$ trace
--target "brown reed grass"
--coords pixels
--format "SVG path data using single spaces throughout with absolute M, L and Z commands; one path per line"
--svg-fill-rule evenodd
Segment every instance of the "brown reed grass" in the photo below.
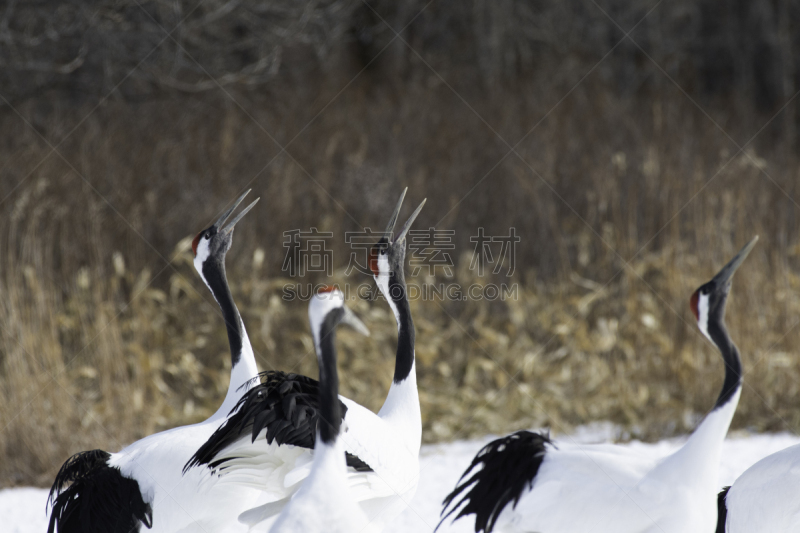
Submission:
M 594 5 L 557 2 L 434 3 L 406 30 L 407 46 L 361 1 L 314 5 L 304 26 L 251 9 L 253 2 L 224 5 L 206 1 L 189 19 L 182 40 L 206 72 L 168 40 L 145 59 L 143 55 L 165 35 L 157 23 L 131 2 L 102 2 L 104 13 L 76 5 L 54 11 L 46 2 L 18 3 L 3 31 L 2 56 L 20 59 L 0 71 L 0 92 L 15 106 L 0 115 L 0 485 L 48 484 L 65 458 L 81 449 L 114 449 L 156 431 L 202 419 L 213 411 L 227 386 L 227 341 L 216 306 L 190 265 L 187 236 L 201 229 L 242 189 L 252 186 L 263 201 L 239 226 L 228 262 L 229 277 L 262 367 L 316 374 L 303 303 L 281 300 L 285 283 L 283 231 L 315 227 L 332 232 L 337 281 L 349 255 L 342 235 L 366 225 L 381 230 L 401 188 L 409 186 L 408 204 L 429 200 L 415 227 L 455 230 L 455 278 L 433 281 L 519 283 L 518 300 L 418 302 L 411 304 L 418 330 L 418 371 L 426 443 L 542 425 L 559 432 L 600 419 L 621 425 L 621 438 L 653 439 L 687 432 L 712 404 L 722 380 L 722 363 L 691 322 L 686 298 L 755 233 L 762 239 L 735 281 L 727 320 L 745 358 L 746 385 L 733 427 L 757 430 L 795 430 L 798 426 L 798 261 L 800 185 L 793 70 L 791 33 L 799 18 L 770 16 L 778 4 L 756 3 L 722 21 L 712 1 L 662 3 L 632 35 L 644 48 L 636 48 Z M 374 334 L 367 341 L 342 333 L 342 393 L 376 410 L 390 382 L 396 329 L 385 305 L 379 301 L 353 303 Z M 521 237 L 512 278 L 476 278 L 467 266 L 478 226 L 497 236 L 514 226 Z M 411 21 L 425 3 L 371 2 L 377 13 L 398 29 Z M 649 2 L 612 2 L 609 11 L 629 28 L 652 8 Z M 147 3 L 156 21 L 169 25 L 190 9 L 185 2 Z M 85 67 L 42 69 L 79 58 L 87 34 Z M 51 28 L 42 40 L 30 37 L 40 28 Z
M 722 379 L 722 363 L 715 351 L 698 333 L 686 304 L 687 297 L 736 249 L 730 244 L 703 260 L 677 249 L 642 257 L 607 285 L 581 278 L 520 288 L 518 298 L 505 301 L 415 301 L 412 305 L 417 331 L 417 357 L 425 442 L 505 432 L 520 427 L 549 427 L 560 434 L 577 425 L 605 419 L 623 427 L 622 437 L 651 439 L 688 432 L 713 403 Z M 106 280 L 80 270 L 70 293 L 56 302 L 57 289 L 32 267 L 23 267 L 23 283 L 4 283 L 2 401 L 2 478 L 7 484 L 48 483 L 61 461 L 76 450 L 99 447 L 112 450 L 152 432 L 203 419 L 214 411 L 227 386 L 229 365 L 225 332 L 215 305 L 195 280 L 185 239 L 175 252 L 165 289 L 152 287 L 150 271 L 134 273 L 125 267 L 122 253 L 115 254 L 116 272 Z M 793 430 L 800 421 L 793 407 L 800 370 L 791 349 L 800 333 L 781 317 L 798 315 L 797 275 L 780 289 L 764 277 L 767 252 L 761 248 L 737 277 L 729 305 L 728 324 L 744 355 L 747 385 L 733 426 L 757 430 Z M 262 369 L 275 368 L 316 375 L 304 301 L 283 301 L 283 286 L 293 280 L 262 278 L 253 261 L 239 266 L 233 287 Z M 371 408 L 379 409 L 391 378 L 395 337 L 393 318 L 384 302 L 357 301 L 351 304 L 374 332 L 368 340 L 344 332 L 341 336 L 342 393 Z M 463 284 L 482 283 L 462 262 L 453 281 Z M 348 281 L 340 271 L 335 278 L 342 283 Z

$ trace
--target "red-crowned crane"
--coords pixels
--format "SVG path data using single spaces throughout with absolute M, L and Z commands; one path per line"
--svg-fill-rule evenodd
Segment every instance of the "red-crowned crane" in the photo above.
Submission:
M 227 330 L 231 353 L 231 379 L 225 399 L 215 414 L 203 422 L 158 433 L 137 441 L 116 453 L 95 450 L 78 453 L 66 461 L 57 475 L 50 493 L 52 507 L 48 533 L 128 533 L 139 531 L 143 526 L 155 532 L 169 533 L 195 531 L 207 533 L 245 530 L 235 519 L 248 501 L 255 502 L 259 493 L 245 488 L 234 491 L 201 488 L 202 473 L 198 472 L 182 477 L 182 467 L 202 443 L 206 441 L 221 424 L 244 392 L 241 388 L 258 374 L 253 352 L 242 321 L 229 289 L 225 269 L 225 257 L 231 245 L 234 226 L 255 204 L 257 200 L 241 211 L 237 217 L 224 227 L 225 222 L 244 198 L 248 190 L 213 225 L 199 233 L 193 241 L 194 265 L 219 305 Z
M 346 472 L 345 450 L 340 434 L 342 418 L 341 405 L 338 396 L 338 380 L 335 332 L 338 324 L 347 324 L 363 335 L 369 335 L 367 328 L 344 304 L 344 295 L 331 286 L 322 290 L 312 298 L 309 307 L 309 316 L 319 368 L 319 382 L 318 391 L 319 417 L 311 470 L 301 487 L 281 512 L 269 533 L 357 533 L 367 529 L 368 519 L 351 494 Z
M 690 298 L 690 306 L 700 331 L 719 349 L 725 368 L 724 384 L 714 406 L 680 449 L 668 457 L 658 460 L 637 455 L 627 448 L 613 445 L 557 446 L 545 435 L 527 431 L 521 431 L 489 443 L 476 456 L 453 491 L 445 498 L 442 522 L 457 511 L 455 520 L 474 513 L 476 532 L 533 532 L 556 533 L 709 533 L 715 528 L 717 481 L 721 447 L 738 402 L 741 390 L 741 364 L 739 352 L 730 337 L 724 322 L 725 308 L 733 274 L 756 244 L 757 236 L 747 244 L 714 278 L 697 289 Z

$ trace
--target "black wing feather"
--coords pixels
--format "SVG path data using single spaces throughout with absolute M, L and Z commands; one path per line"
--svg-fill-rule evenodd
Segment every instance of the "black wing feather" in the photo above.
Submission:
M 58 473 L 50 492 L 48 503 L 52 509 L 47 533 L 82 533 L 100 531 L 111 533 L 134 533 L 140 531 L 143 524 L 148 529 L 152 527 L 152 507 L 143 499 L 138 483 L 134 480 L 123 476 L 118 468 L 109 466 L 107 462 L 111 455 L 101 449 L 78 453 L 67 460 Z
M 277 371 L 267 371 L 259 374 L 260 383 L 249 389 L 232 410 L 227 419 L 197 451 L 184 467 L 184 473 L 191 467 L 206 465 L 213 470 L 224 466 L 228 459 L 216 460 L 217 456 L 224 448 L 248 434 L 252 443 L 265 428 L 267 443 L 276 442 L 280 445 L 293 445 L 313 450 L 319 418 L 318 381 L 305 376 Z M 366 463 L 351 454 L 347 454 L 347 464 L 359 471 L 372 471 Z M 343 419 L 348 408 L 340 402 Z
M 54 500 L 66 486 L 84 477 L 97 468 L 106 465 L 109 458 L 111 457 L 109 453 L 99 449 L 81 452 L 70 457 L 62 466 L 57 474 L 53 484 L 49 493 L 48 501 L 48 505 L 52 505 Z
M 725 533 L 726 529 L 727 508 L 726 498 L 731 486 L 727 486 L 722 489 L 718 495 L 718 518 L 716 530 L 716 533 Z
M 460 509 L 453 521 L 470 514 L 475 514 L 475 532 L 491 533 L 500 514 L 510 501 L 516 506 L 525 489 L 530 489 L 547 452 L 545 444 L 553 445 L 548 435 L 527 431 L 520 431 L 491 442 L 480 450 L 459 480 L 455 488 L 444 500 L 443 516 L 437 528 L 450 516 Z

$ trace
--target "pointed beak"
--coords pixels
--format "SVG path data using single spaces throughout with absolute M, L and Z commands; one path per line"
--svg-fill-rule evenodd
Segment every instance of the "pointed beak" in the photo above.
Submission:
M 236 218 L 228 224 L 222 232 L 223 234 L 227 234 L 231 232 L 236 224 L 240 221 L 247 212 L 249 212 L 260 199 L 258 198 L 255 200 L 238 214 Z
M 729 282 L 736 270 L 739 268 L 753 248 L 758 240 L 758 236 L 755 236 L 726 266 L 722 268 L 716 276 L 711 280 L 722 286 L 727 282 Z
M 343 307 L 344 311 L 344 315 L 341 319 L 341 323 L 349 326 L 359 333 L 366 336 L 370 336 L 370 333 L 368 329 L 358 317 L 347 307 Z
M 421 211 L 427 200 L 428 199 L 424 199 L 418 207 L 412 214 L 406 222 L 396 238 L 395 238 L 394 242 L 399 242 L 404 240 L 411 226 Z
M 251 189 L 248 189 L 237 199 L 231 207 L 224 212 L 214 224 L 215 227 L 220 228 L 230 216 L 233 212 L 243 200 L 251 191 Z
M 403 192 L 397 204 L 386 228 L 385 234 L 388 239 L 394 230 L 400 210 L 402 206 L 403 201 L 407 191 L 407 186 Z

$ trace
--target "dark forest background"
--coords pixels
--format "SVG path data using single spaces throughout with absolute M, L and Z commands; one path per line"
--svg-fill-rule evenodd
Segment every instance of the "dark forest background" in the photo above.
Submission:
M 349 255 L 343 233 L 367 227 L 382 229 L 402 188 L 408 185 L 407 212 L 425 197 L 428 201 L 415 227 L 455 230 L 454 277 L 417 282 L 518 283 L 519 298 L 506 301 L 417 301 L 412 306 L 418 329 L 418 366 L 426 442 L 546 425 L 558 433 L 591 421 L 610 420 L 620 427 L 619 438 L 654 439 L 688 432 L 713 403 L 722 381 L 722 361 L 693 325 L 687 297 L 756 233 L 762 240 L 735 281 L 727 321 L 745 359 L 745 390 L 733 427 L 788 432 L 798 429 L 800 278 L 799 237 L 800 2 L 690 1 L 391 1 L 115 0 L 84 1 L 6 0 L 0 12 L 0 485 L 47 483 L 66 457 L 82 449 L 115 449 L 154 431 L 202 419 L 215 409 L 228 383 L 225 331 L 212 298 L 192 268 L 189 240 L 247 187 L 262 200 L 238 227 L 228 262 L 229 278 L 262 367 L 316 374 L 303 303 L 285 301 L 284 231 L 314 227 L 334 233 L 335 280 L 358 284 L 369 279 L 342 274 Z M 390 381 L 396 331 L 385 303 L 352 302 L 374 333 L 368 341 L 342 333 L 342 393 L 375 409 L 381 405 Z M 478 227 L 490 235 L 520 234 L 513 276 L 478 277 L 468 268 Z

